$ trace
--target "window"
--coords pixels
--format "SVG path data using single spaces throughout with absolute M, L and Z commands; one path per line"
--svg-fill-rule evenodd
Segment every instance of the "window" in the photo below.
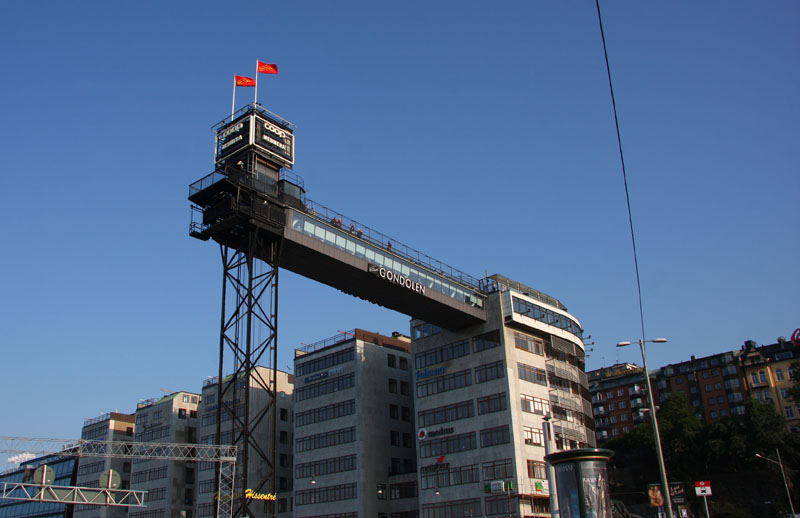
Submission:
M 306 362 L 300 364 L 296 366 L 295 375 L 300 376 L 335 366 L 344 363 L 352 361 L 354 358 L 354 349 L 352 346 L 351 348 L 340 350 L 331 354 Z
M 500 361 L 482 365 L 475 368 L 475 383 L 481 383 L 495 379 L 503 378 L 505 374 L 504 367 L 503 368 L 504 363 L 501 359 Z
M 415 354 L 415 365 L 416 369 L 421 369 L 428 366 L 437 364 L 468 355 L 470 354 L 469 343 L 469 339 L 456 342 L 437 347 L 425 352 Z
M 550 404 L 548 400 L 531 396 L 524 394 L 520 394 L 521 399 L 522 411 L 541 415 L 545 415 L 550 412 Z
M 403 406 L 402 408 L 401 406 L 401 418 L 402 420 L 407 422 L 411 422 L 411 411 L 409 407 L 407 407 Z
M 402 395 L 406 395 L 406 396 L 410 395 L 410 387 L 408 382 L 406 381 L 400 381 L 400 394 Z
M 417 397 L 420 398 L 435 394 L 453 390 L 472 385 L 471 376 L 471 370 L 467 369 L 455 373 L 437 377 L 417 383 Z
M 317 461 L 296 465 L 295 470 L 296 478 L 298 479 L 347 471 L 356 470 L 356 455 L 351 455 L 325 459 Z
M 299 506 L 320 503 L 344 500 L 357 498 L 357 484 L 353 483 L 333 486 L 329 486 L 299 491 L 295 492 L 295 505 Z
M 279 436 L 279 442 L 282 444 L 287 444 L 288 442 L 288 432 L 286 431 L 280 431 Z
M 474 413 L 474 406 L 472 400 L 468 400 L 462 402 L 451 404 L 419 412 L 418 417 L 419 427 L 431 426 L 467 418 L 473 417 Z
M 489 496 L 485 497 L 485 508 L 487 516 L 504 514 L 505 515 L 510 515 L 510 500 L 507 495 L 498 495 L 496 496 Z
M 507 408 L 506 395 L 504 392 L 478 398 L 477 402 L 478 404 L 478 414 L 480 415 L 504 410 Z
M 513 468 L 511 459 L 505 459 L 484 463 L 482 464 L 483 478 L 484 481 L 488 481 L 509 478 L 513 478 Z
M 710 384 L 706 384 L 705 386 L 705 390 L 706 392 L 710 392 L 712 389 L 712 385 Z
M 622 409 L 626 408 L 627 406 L 627 405 L 626 401 L 620 401 L 618 405 L 619 408 Z
M 484 448 L 509 443 L 510 441 L 510 434 L 508 425 L 486 429 L 480 431 L 480 439 L 481 447 Z
M 421 442 L 419 448 L 419 458 L 437 457 L 443 454 L 452 453 L 476 449 L 477 444 L 475 431 L 462 434 L 454 435 L 433 439 L 427 439 Z
M 388 366 L 392 368 L 396 368 L 396 360 L 397 360 L 396 356 L 392 354 L 388 354 L 387 356 L 388 362 Z
M 327 394 L 354 387 L 355 385 L 353 372 L 333 378 L 329 378 L 320 382 L 302 387 L 294 392 L 295 401 L 302 401 L 308 399 L 315 398 Z
M 295 416 L 295 426 L 299 427 L 340 417 L 353 414 L 355 411 L 355 399 L 334 403 L 326 406 L 320 407 L 300 413 Z
M 793 418 L 794 416 L 793 408 L 791 406 L 787 406 L 784 408 L 785 416 L 785 417 L 789 418 Z
M 779 381 L 783 381 L 784 379 L 784 374 L 782 369 L 777 369 L 775 375 L 776 373 L 776 379 Z
M 398 390 L 397 385 L 397 380 L 395 379 L 390 378 L 388 381 L 388 389 L 390 393 L 397 393 Z
M 486 334 L 479 335 L 473 338 L 473 352 L 477 353 L 486 350 L 500 346 L 500 335 L 499 331 L 494 331 Z
M 424 323 L 418 325 L 413 328 L 413 334 L 414 340 L 417 340 L 440 333 L 442 329 L 438 327 L 429 323 Z
M 400 432 L 391 429 L 390 434 L 390 444 L 393 446 L 400 446 Z
M 544 342 L 541 338 L 535 337 L 515 331 L 513 334 L 516 348 L 540 355 L 544 355 Z
M 397 405 L 391 404 L 389 406 L 389 414 L 391 419 L 399 419 L 399 408 Z
M 451 466 L 446 469 L 434 469 L 427 472 L 424 467 L 421 473 L 421 488 L 426 489 L 445 487 L 472 483 L 480 480 L 478 474 L 478 466 L 475 464 L 463 466 Z
M 767 381 L 766 375 L 764 371 L 760 371 L 759 374 L 760 381 L 763 383 L 766 383 Z
M 535 461 L 531 460 L 527 460 L 527 469 L 529 478 L 547 479 L 546 466 L 544 462 Z
M 523 427 L 523 432 L 524 440 L 525 444 L 530 445 L 535 445 L 539 446 L 543 445 L 543 434 L 541 430 L 536 428 L 528 427 Z
M 532 366 L 521 363 L 518 363 L 518 377 L 523 380 L 542 385 L 547 386 L 547 377 L 545 371 Z
M 284 408 L 281 408 L 279 412 L 279 417 L 281 421 L 287 421 L 288 419 L 288 409 Z
M 399 368 L 402 370 L 408 371 L 409 370 L 409 366 L 408 359 L 405 357 L 400 357 L 399 360 Z
M 315 449 L 324 448 L 356 441 L 356 436 L 355 427 L 336 430 L 296 439 L 296 452 L 301 452 Z

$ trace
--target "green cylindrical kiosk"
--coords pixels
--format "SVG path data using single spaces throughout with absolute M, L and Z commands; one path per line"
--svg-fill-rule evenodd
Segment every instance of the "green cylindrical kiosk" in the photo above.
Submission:
M 564 451 L 546 455 L 545 459 L 554 467 L 560 518 L 613 518 L 613 514 L 609 489 L 608 476 L 608 462 L 614 452 L 606 449 L 585 448 Z

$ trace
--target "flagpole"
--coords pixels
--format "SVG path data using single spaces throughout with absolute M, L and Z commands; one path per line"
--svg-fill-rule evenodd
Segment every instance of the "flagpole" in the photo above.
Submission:
M 233 120 L 234 112 L 235 100 L 236 78 L 234 75 L 233 88 L 232 98 L 231 117 L 231 123 Z
M 257 105 L 258 82 L 258 78 L 259 74 L 258 69 L 258 58 L 257 60 L 257 64 L 255 78 L 255 87 L 254 102 L 254 106 Z

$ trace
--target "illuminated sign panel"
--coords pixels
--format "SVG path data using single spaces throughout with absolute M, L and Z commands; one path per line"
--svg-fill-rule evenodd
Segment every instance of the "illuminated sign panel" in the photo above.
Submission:
M 254 144 L 266 150 L 289 166 L 293 165 L 294 159 L 294 136 L 290 131 L 279 126 L 263 118 L 255 117 L 255 135 Z
M 257 114 L 250 114 L 222 127 L 217 131 L 216 160 L 218 162 L 224 159 L 248 146 L 254 146 L 265 152 L 278 162 L 286 166 L 291 167 L 294 161 L 294 136 L 291 131 Z

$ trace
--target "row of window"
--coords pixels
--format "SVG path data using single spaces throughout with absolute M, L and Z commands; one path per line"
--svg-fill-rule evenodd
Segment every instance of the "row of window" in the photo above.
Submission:
M 299 464 L 295 467 L 296 473 L 295 479 L 308 478 L 314 476 L 324 475 L 353 470 L 357 469 L 356 454 L 320 460 L 312 462 Z
M 355 399 L 334 403 L 326 406 L 320 407 L 296 414 L 295 424 L 298 428 L 306 425 L 325 421 L 352 414 L 355 412 Z
M 164 426 L 145 431 L 144 432 L 136 433 L 135 438 L 136 442 L 148 442 L 170 436 L 171 426 L 169 425 Z
M 505 372 L 503 359 L 499 361 L 479 366 L 475 368 L 475 383 L 477 384 L 486 382 L 491 380 L 505 377 Z
M 216 424 L 216 409 L 203 415 L 201 419 L 201 426 L 208 426 Z M 232 417 L 230 409 L 226 405 L 221 411 L 221 421 L 224 422 L 230 421 Z M 240 403 L 234 409 L 237 417 L 244 417 L 244 404 Z
M 514 312 L 554 326 L 567 331 L 575 335 L 580 338 L 582 335 L 582 330 L 578 323 L 566 316 L 516 297 L 512 297 Z
M 459 341 L 443 345 L 415 355 L 415 368 L 420 369 L 462 357 L 470 354 L 469 338 Z M 476 336 L 472 338 L 472 348 L 475 353 L 500 346 L 501 344 L 500 332 L 498 330 Z
M 531 396 L 524 394 L 520 394 L 521 402 L 521 408 L 523 412 L 532 413 L 540 415 L 547 415 L 550 411 L 550 401 L 546 399 Z
M 333 486 L 323 487 L 299 491 L 295 492 L 295 505 L 297 506 L 353 499 L 357 498 L 357 484 L 352 483 Z
M 420 458 L 427 458 L 464 451 L 472 450 L 477 448 L 476 432 L 468 432 L 461 434 L 447 436 L 435 439 L 429 439 L 419 444 Z M 510 433 L 508 425 L 481 430 L 479 433 L 480 439 L 480 447 L 485 448 L 508 443 L 510 442 Z
M 329 447 L 356 441 L 356 427 L 351 427 L 331 431 L 318 434 L 298 439 L 296 439 L 296 452 L 300 452 Z
M 354 347 L 342 349 L 330 354 L 305 362 L 295 365 L 295 376 L 301 376 L 332 367 L 341 364 L 349 362 L 354 359 Z
M 513 334 L 516 348 L 540 355 L 544 356 L 545 353 L 544 348 L 544 340 L 538 337 L 531 336 L 526 334 L 515 331 Z
M 166 491 L 167 491 L 165 487 L 161 487 L 159 488 L 154 488 L 148 489 L 144 497 L 145 502 L 149 503 L 154 501 L 161 500 L 165 499 L 166 495 Z
M 547 376 L 546 371 L 523 363 L 518 363 L 518 375 L 519 379 L 545 386 L 547 386 Z
M 85 464 L 81 463 L 78 472 L 79 477 L 87 474 L 96 473 L 104 470 L 105 464 L 105 460 L 100 460 L 102 461 L 94 462 L 89 464 Z
M 323 381 L 297 389 L 294 393 L 295 401 L 301 401 L 321 396 L 327 394 L 351 388 L 355 385 L 354 373 L 350 373 L 330 379 L 327 379 Z
M 132 473 L 131 483 L 142 483 L 147 481 L 154 480 L 162 479 L 167 477 L 168 470 L 166 466 Z
M 470 354 L 469 339 L 465 339 L 456 342 L 443 345 L 424 352 L 415 354 L 415 368 L 419 370 L 425 367 L 441 363 L 465 356 Z
M 467 369 L 458 372 L 418 382 L 416 387 L 417 393 L 417 397 L 420 398 L 453 390 L 472 385 L 471 370 Z

